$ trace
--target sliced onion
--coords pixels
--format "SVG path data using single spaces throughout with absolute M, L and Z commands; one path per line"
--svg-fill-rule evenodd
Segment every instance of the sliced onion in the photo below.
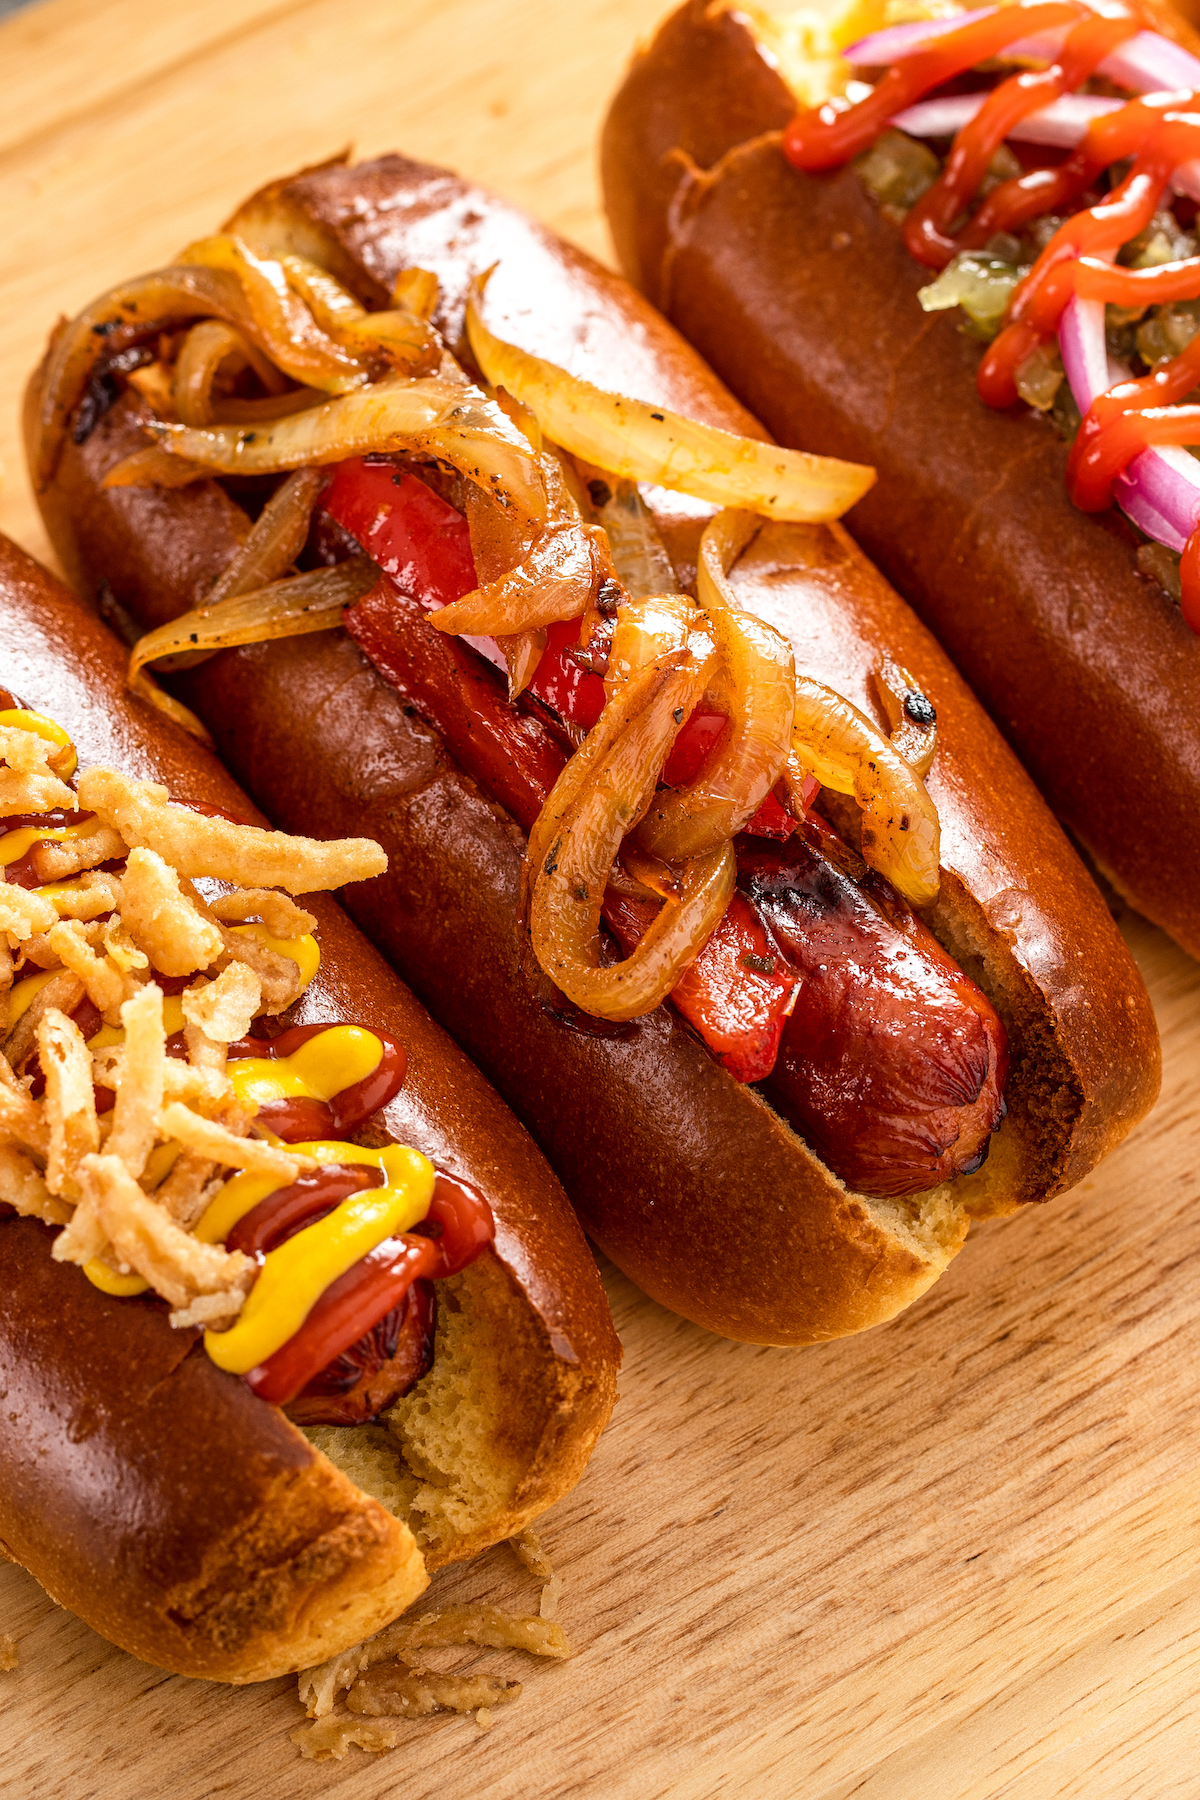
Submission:
M 171 454 L 158 444 L 147 446 L 122 458 L 108 470 L 102 479 L 101 486 L 106 489 L 128 486 L 157 486 L 169 489 L 185 487 L 199 480 L 209 479 L 213 472 L 208 466 Z
M 1157 32 L 1143 31 L 1128 40 L 1099 65 L 1099 73 L 1137 93 L 1168 91 L 1175 89 L 1190 91 L 1200 87 L 1200 59 L 1177 43 Z
M 234 426 L 190 428 L 158 420 L 145 425 L 163 447 L 217 474 L 272 474 L 303 466 L 336 462 L 374 451 L 425 451 L 453 465 L 470 481 L 532 522 L 541 523 L 546 507 L 544 484 L 527 441 L 514 429 L 497 406 L 474 389 L 440 375 L 411 381 L 396 377 L 335 398 L 292 417 L 257 429 Z
M 184 704 L 161 688 L 147 669 L 142 668 L 127 682 L 132 691 L 162 715 L 168 718 L 195 739 L 209 748 L 213 748 L 213 741 L 207 729 L 198 717 Z
M 641 1016 L 659 1005 L 703 946 L 728 906 L 736 881 L 736 859 L 730 842 L 685 864 L 679 875 L 679 897 L 667 900 L 632 955 L 620 963 L 601 967 L 600 912 L 611 869 L 627 832 L 636 825 L 655 788 L 656 774 L 703 687 L 704 670 L 684 651 L 656 666 L 646 679 L 636 679 L 608 711 L 622 716 L 610 725 L 611 742 L 603 752 L 590 754 L 582 782 L 565 772 L 544 810 L 556 821 L 550 832 L 538 831 L 530 844 L 533 886 L 530 914 L 531 941 L 541 968 L 573 1002 L 592 1014 L 619 1021 Z M 647 702 L 635 712 L 632 700 L 649 685 Z M 572 805 L 564 807 L 564 790 L 577 789 Z M 585 758 L 590 739 L 572 761 Z
M 729 715 L 731 723 L 691 784 L 655 794 L 639 831 L 639 842 L 654 855 L 669 861 L 706 854 L 743 828 L 778 782 L 787 751 L 795 707 L 795 662 L 791 645 L 774 627 L 738 608 L 728 584 L 727 572 L 761 524 L 754 513 L 727 510 L 717 514 L 702 534 L 698 563 L 698 597 L 717 651 L 718 707 Z
M 610 701 L 620 688 L 636 674 L 661 658 L 684 647 L 700 618 L 698 610 L 686 594 L 653 595 L 618 607 L 604 685 Z M 715 657 L 715 644 L 709 651 Z
M 279 259 L 290 287 L 300 295 L 325 333 L 357 357 L 374 355 L 399 372 L 414 376 L 431 373 L 437 366 L 441 354 L 438 340 L 426 319 L 399 305 L 393 310 L 371 314 L 334 277 L 316 263 L 294 254 Z
M 874 676 L 874 686 L 889 726 L 891 746 L 920 779 L 924 780 L 932 764 L 937 748 L 937 724 L 934 709 L 919 684 L 909 671 L 885 656 Z
M 313 508 L 326 478 L 320 468 L 301 468 L 289 475 L 271 497 L 249 534 L 215 583 L 207 603 L 211 606 L 229 598 L 253 592 L 277 581 L 296 559 L 308 538 Z
M 337 565 L 312 571 L 187 613 L 141 638 L 132 650 L 127 679 L 132 685 L 143 666 L 171 657 L 306 634 L 339 626 L 345 609 L 363 596 L 379 579 L 379 571 L 369 558 L 359 557 Z
M 467 305 L 467 328 L 473 353 L 488 383 L 505 389 L 533 412 L 545 434 L 568 451 L 623 479 L 650 481 L 724 506 L 747 507 L 773 519 L 820 522 L 838 518 L 875 483 L 873 468 L 788 450 L 767 442 L 741 437 L 633 399 L 596 388 L 551 363 L 496 338 L 483 323 L 480 310 L 482 283 L 477 282 Z
M 1119 47 L 1098 66 L 1099 74 L 1138 93 L 1200 87 L 1200 59 L 1177 43 L 1154 31 L 1142 31 Z M 884 67 L 915 53 L 935 39 L 991 15 L 998 9 L 992 6 L 936 20 L 917 21 L 890 27 L 862 38 L 841 52 L 843 60 L 855 67 Z M 1023 39 L 1007 47 L 1002 56 L 1015 59 L 1052 58 L 1062 42 L 1063 29 Z
M 1118 98 L 1071 93 L 1019 121 L 1007 135 L 1014 140 L 1068 148 L 1080 142 L 1095 119 L 1119 109 L 1127 103 Z M 919 102 L 896 115 L 890 122 L 893 126 L 919 138 L 953 137 L 978 114 L 988 96 L 984 92 L 946 96 Z
M 180 421 L 191 426 L 205 425 L 213 421 L 213 386 L 222 371 L 234 374 L 251 367 L 269 393 L 277 396 L 285 391 L 286 383 L 273 364 L 236 328 L 221 320 L 207 319 L 196 324 L 187 334 L 176 362 L 173 385 L 173 399 Z
M 926 45 L 930 41 L 990 16 L 998 9 L 994 5 L 943 18 L 913 21 L 885 28 L 861 38 L 841 52 L 842 59 L 854 66 L 865 67 L 883 67 L 903 58 Z
M 795 721 L 786 772 L 793 791 L 807 774 L 832 791 L 853 795 L 862 811 L 862 854 L 866 862 L 885 876 L 910 904 L 920 907 L 932 904 L 938 896 L 940 830 L 937 812 L 923 784 L 868 718 L 840 695 L 805 676 L 797 676 Z
M 1200 463 L 1181 448 L 1167 447 L 1143 450 L 1113 483 L 1114 498 L 1132 522 L 1150 537 L 1180 552 L 1200 521 Z M 1059 340 L 1065 372 L 1079 411 L 1085 416 L 1098 395 L 1106 391 L 1116 378 L 1109 364 L 1106 345 L 1104 303 L 1073 298 L 1063 312 L 1059 327 Z
M 467 632 L 495 636 L 542 629 L 553 623 L 583 617 L 593 594 L 597 578 L 592 536 L 601 530 L 576 523 L 548 531 L 539 537 L 524 560 L 491 583 L 481 587 L 430 615 L 430 622 L 439 630 L 451 634 Z
M 369 378 L 362 359 L 353 356 L 321 329 L 304 303 L 291 291 L 281 262 L 258 256 L 236 237 L 220 234 L 191 245 L 178 259 L 183 266 L 196 266 L 224 272 L 232 276 L 247 295 L 259 339 L 275 365 L 295 381 L 331 393 L 344 393 L 363 386 Z
M 632 598 L 672 593 L 678 586 L 675 571 L 651 513 L 635 482 L 614 479 L 609 485 L 609 498 L 597 507 L 597 515 L 607 533 L 617 574 Z
M 38 488 L 43 490 L 54 474 L 70 418 L 115 331 L 127 333 L 188 323 L 199 317 L 212 316 L 237 324 L 264 349 L 248 298 L 238 281 L 229 273 L 201 267 L 175 267 L 125 283 L 98 298 L 55 336 L 46 364 L 39 397 L 29 424 L 29 458 Z

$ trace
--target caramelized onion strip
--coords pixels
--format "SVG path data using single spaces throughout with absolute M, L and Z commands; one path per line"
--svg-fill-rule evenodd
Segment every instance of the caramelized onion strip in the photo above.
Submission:
M 891 746 L 923 781 L 931 766 L 937 749 L 937 727 L 936 710 L 913 676 L 889 658 L 885 658 L 874 676 L 875 689 L 889 725 Z
M 191 611 L 142 637 L 132 650 L 127 679 L 132 686 L 143 666 L 183 655 L 191 663 L 197 651 L 211 653 L 224 648 L 331 629 L 340 624 L 346 608 L 356 602 L 378 579 L 378 569 L 367 557 L 357 557 L 338 565 L 313 571 Z
M 543 359 L 498 338 L 483 323 L 480 304 L 484 283 L 477 281 L 468 302 L 466 319 L 471 349 L 488 383 L 505 389 L 534 413 L 544 433 L 567 451 L 625 479 L 651 482 L 729 507 L 746 507 L 779 520 L 824 521 L 839 518 L 876 480 L 873 468 L 782 448 L 769 442 L 742 437 L 622 395 L 602 390 Z
M 234 425 L 191 428 L 159 420 L 147 422 L 146 428 L 163 448 L 217 475 L 273 474 L 308 465 L 325 465 L 371 452 L 406 451 L 431 454 L 448 463 L 536 531 L 545 517 L 546 495 L 541 472 L 526 440 L 478 390 L 444 376 L 410 380 L 393 376 L 364 390 L 341 395 L 296 415 L 254 429 Z
M 286 255 L 279 259 L 290 287 L 302 298 L 324 332 L 358 358 L 379 357 L 395 370 L 411 376 L 430 373 L 440 361 L 440 345 L 427 320 L 400 304 L 384 312 L 370 313 L 330 274 L 317 264 L 297 255 Z
M 294 562 L 309 536 L 313 507 L 326 479 L 321 468 L 301 468 L 288 475 L 265 506 L 248 535 L 214 585 L 206 603 L 210 606 L 237 595 L 249 593 L 279 580 Z
M 221 374 L 235 375 L 251 367 L 271 396 L 282 395 L 287 385 L 273 364 L 237 329 L 221 320 L 209 319 L 197 323 L 187 334 L 176 362 L 173 385 L 174 405 L 181 421 L 188 426 L 204 426 L 214 419 L 214 385 Z
M 231 275 L 246 296 L 257 340 L 279 369 L 296 382 L 330 393 L 342 393 L 364 386 L 369 378 L 363 359 L 355 357 L 322 330 L 303 301 L 291 289 L 281 262 L 257 256 L 245 243 L 225 233 L 192 243 L 179 259 L 181 265 L 201 267 Z
M 479 588 L 431 615 L 430 622 L 443 633 L 493 636 L 546 628 L 549 624 L 583 617 L 598 581 L 593 539 L 601 529 L 577 524 L 542 533 L 523 561 L 493 582 Z
M 743 828 L 778 782 L 789 746 L 795 707 L 795 668 L 792 647 L 772 626 L 738 608 L 727 581 L 728 569 L 761 524 L 756 515 L 743 511 L 722 511 L 709 523 L 702 535 L 698 566 L 698 597 L 715 645 L 718 661 L 717 706 L 728 714 L 730 725 L 692 783 L 655 796 L 639 831 L 639 842 L 652 853 L 668 861 L 705 854 Z
M 531 940 L 540 966 L 567 997 L 590 1014 L 621 1022 L 652 1011 L 670 992 L 724 915 L 736 883 L 736 859 L 730 842 L 685 863 L 679 874 L 678 897 L 667 899 L 634 952 L 622 962 L 601 966 L 600 911 L 612 867 L 626 833 L 637 823 L 654 790 L 657 775 L 681 726 L 703 689 L 704 669 L 685 653 L 681 664 L 677 654 L 653 669 L 655 690 L 645 706 L 628 720 L 606 753 L 594 762 L 572 808 L 556 830 L 535 876 L 530 913 Z
M 27 448 L 37 487 L 43 490 L 54 474 L 70 419 L 115 332 L 124 338 L 157 328 L 166 329 L 209 316 L 235 324 L 263 351 L 267 348 L 255 323 L 248 297 L 236 277 L 220 270 L 197 267 L 174 267 L 125 283 L 101 296 L 55 335 L 43 373 L 40 392 L 27 414 Z
M 795 718 L 785 774 L 794 787 L 808 774 L 835 792 L 853 795 L 862 811 L 862 855 L 867 863 L 884 875 L 912 906 L 930 906 L 938 896 L 940 831 L 937 811 L 923 783 L 869 719 L 840 695 L 807 677 L 798 676 L 795 685 Z

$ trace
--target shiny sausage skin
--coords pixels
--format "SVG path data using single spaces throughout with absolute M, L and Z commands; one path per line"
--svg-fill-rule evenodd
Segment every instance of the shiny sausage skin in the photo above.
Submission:
M 334 1424 L 349 1425 L 370 1421 L 408 1391 L 432 1366 L 436 1301 L 431 1282 L 417 1281 L 397 1306 L 349 1349 L 324 1368 L 296 1398 L 282 1409 L 298 1425 Z
M 762 914 L 783 956 L 804 976 L 766 1091 L 823 1158 L 860 1192 L 898 1196 L 946 1178 L 979 1167 L 1004 1113 L 1002 1094 L 1008 1063 L 1005 1031 L 991 1004 L 891 890 L 880 882 L 881 903 L 821 854 L 824 831 L 813 823 L 782 845 L 742 838 L 738 845 L 738 884 Z
M 1169 597 L 1137 570 L 1138 535 L 1117 511 L 1087 515 L 1072 506 L 1063 483 L 1067 449 L 1046 420 L 1024 408 L 993 412 L 974 389 L 981 346 L 959 330 L 955 313 L 925 314 L 916 296 L 930 275 L 909 257 L 898 227 L 879 212 L 851 167 L 813 177 L 786 164 L 777 136 L 797 104 L 739 16 L 688 0 L 635 60 L 606 120 L 602 158 L 607 209 L 621 264 L 780 441 L 875 465 L 879 481 L 846 519 L 855 538 L 937 636 L 1057 812 L 1129 900 L 1195 956 L 1200 946 L 1200 646 Z M 1178 37 L 1188 29 L 1163 6 L 1159 27 Z

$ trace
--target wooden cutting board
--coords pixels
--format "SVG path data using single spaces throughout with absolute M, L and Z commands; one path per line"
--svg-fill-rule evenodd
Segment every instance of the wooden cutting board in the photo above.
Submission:
M 544 1524 L 565 1591 L 560 1615 L 579 1652 L 568 1665 L 489 1659 L 526 1680 L 524 1697 L 484 1734 L 469 1717 L 419 1721 L 390 1756 L 302 1763 L 286 1736 L 300 1718 L 291 1681 L 235 1691 L 169 1677 L 115 1651 L 51 1602 L 22 1570 L 0 1569 L 0 1631 L 20 1640 L 20 1668 L 0 1676 L 0 1793 L 43 1800 L 288 1800 L 305 1795 L 506 1796 L 753 1796 L 755 1800 L 1021 1800 L 1196 1795 L 1200 1737 L 1192 1703 L 1200 1662 L 1200 1014 L 1198 968 L 1135 917 L 1125 927 L 1153 993 L 1165 1044 L 1164 1098 L 1149 1122 L 1076 1193 L 1007 1223 L 980 1229 L 934 1293 L 889 1328 L 815 1350 L 787 1352 L 725 1344 L 663 1312 L 610 1271 L 609 1290 L 627 1351 L 619 1410 L 583 1482 Z M 160 264 L 264 179 L 354 142 L 363 153 L 398 147 L 491 182 L 599 255 L 607 252 L 594 179 L 594 134 L 627 52 L 663 9 L 657 0 L 174 0 L 45 0 L 0 25 L 0 294 L 0 526 L 46 555 L 17 449 L 17 396 L 50 324 L 126 274 Z M 504 1548 L 434 1583 L 433 1598 L 497 1598 L 536 1607 L 536 1587 Z

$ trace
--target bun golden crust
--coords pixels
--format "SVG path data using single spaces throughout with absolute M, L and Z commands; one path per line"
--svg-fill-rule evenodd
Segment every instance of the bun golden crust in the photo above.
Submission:
M 969 1215 L 1002 1211 L 1071 1183 L 1143 1113 L 1157 1092 L 1157 1040 L 1143 987 L 1096 893 L 1044 807 L 944 656 L 840 531 L 772 526 L 735 578 L 756 584 L 815 674 L 870 708 L 864 682 L 881 649 L 901 653 L 935 695 L 945 727 L 937 793 L 951 858 L 940 928 L 982 976 L 1015 1034 L 1010 1118 L 984 1171 L 907 1207 L 850 1195 L 754 1091 L 739 1086 L 665 1009 L 615 1039 L 578 1036 L 547 1015 L 531 997 L 518 969 L 513 924 L 522 841 L 509 819 L 455 766 L 439 740 L 341 633 L 223 654 L 186 678 L 185 694 L 212 726 L 220 751 L 280 823 L 324 833 L 349 827 L 378 836 L 392 858 L 389 874 L 346 897 L 356 917 L 506 1095 L 547 1152 L 596 1240 L 652 1296 L 713 1330 L 754 1341 L 801 1344 L 844 1334 L 888 1318 L 927 1288 L 962 1243 Z M 442 330 L 457 345 L 470 276 L 496 262 L 487 307 L 497 331 L 593 380 L 758 436 L 761 430 L 652 310 L 618 280 L 495 198 L 441 171 L 391 157 L 353 169 L 332 166 L 274 186 L 235 215 L 234 227 L 276 232 L 276 248 L 315 241 L 342 275 L 356 267 L 360 291 L 386 292 L 399 268 L 416 263 L 439 274 Z M 210 484 L 146 500 L 146 489 L 102 489 L 103 472 L 141 440 L 136 401 L 126 396 L 63 462 L 45 507 L 60 553 L 87 592 L 106 578 L 122 603 L 149 625 L 189 605 L 204 541 L 216 573 L 243 529 L 237 507 Z M 692 504 L 664 494 L 654 503 L 680 565 L 694 557 L 701 519 Z M 319 783 L 302 774 L 314 740 L 323 754 Z M 154 529 L 169 505 L 170 531 Z
M 475 1070 L 330 899 L 315 895 L 322 965 L 294 1012 L 296 1023 L 344 1018 L 388 1030 L 408 1049 L 408 1078 L 383 1115 L 389 1130 L 486 1194 L 497 1220 L 496 1246 L 445 1286 L 448 1335 L 389 1443 L 393 1461 L 424 1455 L 423 1479 L 456 1499 L 440 1509 L 409 1479 L 408 1525 L 358 1488 L 279 1413 L 211 1363 L 190 1333 L 173 1331 L 157 1302 L 110 1300 L 73 1265 L 51 1262 L 48 1231 L 28 1220 L 0 1220 L 5 1276 L 0 1295 L 0 1383 L 8 1392 L 0 1457 L 0 1540 L 57 1598 L 127 1650 L 181 1673 L 245 1682 L 311 1664 L 371 1632 L 408 1606 L 426 1585 L 426 1568 L 465 1557 L 521 1528 L 574 1485 L 612 1408 L 620 1349 L 593 1261 L 561 1190 L 528 1137 Z M 254 821 L 260 816 L 213 756 L 123 689 L 124 652 L 104 626 L 30 558 L 0 538 L 0 682 L 71 730 L 83 765 L 104 762 Z M 488 1411 L 471 1438 L 478 1469 L 437 1468 L 416 1427 L 420 1409 L 437 1420 L 475 1359 L 474 1396 Z
M 978 346 L 959 332 L 952 314 L 925 315 L 915 296 L 927 279 L 850 168 L 815 178 L 791 169 L 774 136 L 796 105 L 742 23 L 694 1 L 669 18 L 651 48 L 634 62 L 605 125 L 603 160 L 606 199 L 621 263 L 778 438 L 877 466 L 878 484 L 850 515 L 855 537 L 939 639 L 1014 747 L 1053 807 L 1130 902 L 1194 954 L 1200 953 L 1200 843 L 1193 825 L 1200 799 L 1200 645 L 1167 595 L 1137 571 L 1138 536 L 1119 514 L 1086 515 L 1071 505 L 1063 480 L 1067 448 L 1038 415 L 994 412 L 975 393 Z M 1195 35 L 1165 6 L 1157 23 L 1191 46 Z

